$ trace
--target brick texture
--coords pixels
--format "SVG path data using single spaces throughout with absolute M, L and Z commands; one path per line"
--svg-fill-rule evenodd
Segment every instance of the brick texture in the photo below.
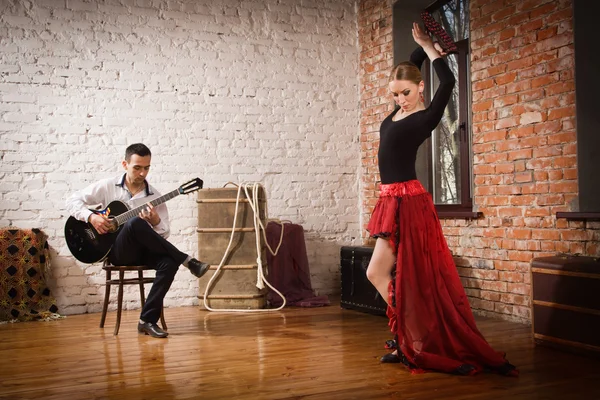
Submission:
M 263 182 L 267 191 L 269 217 L 293 221 L 304 226 L 314 289 L 321 294 L 339 293 L 339 245 L 360 243 L 358 188 L 358 57 L 356 1 L 352 0 L 302 1 L 190 1 L 168 0 L 60 1 L 42 0 L 33 2 L 0 1 L 0 226 L 37 227 L 47 232 L 52 252 L 51 288 L 63 314 L 99 311 L 104 291 L 99 265 L 77 265 L 64 244 L 65 196 L 89 183 L 121 172 L 119 164 L 126 145 L 140 141 L 150 146 L 154 155 L 150 181 L 165 194 L 194 176 L 202 177 L 206 187 L 221 187 L 227 182 Z M 196 204 L 194 195 L 177 197 L 168 203 L 172 221 L 172 242 L 191 255 L 196 252 Z M 197 304 L 197 283 L 186 269 L 180 270 L 166 300 L 167 306 Z M 136 289 L 126 294 L 127 307 L 139 307 Z
M 569 222 L 555 218 L 555 212 L 576 210 L 577 184 L 572 6 L 570 0 L 490 1 L 472 0 L 470 4 L 471 26 L 471 67 L 474 198 L 475 209 L 483 213 L 483 218 L 474 221 L 456 220 L 442 220 L 444 231 L 472 305 L 477 313 L 523 322 L 530 322 L 530 263 L 533 258 L 561 253 L 599 256 L 600 223 Z M 359 10 L 359 26 L 361 50 L 361 134 L 363 239 L 367 240 L 364 229 L 376 198 L 377 171 L 375 156 L 379 124 L 390 109 L 388 95 L 382 90 L 387 84 L 386 69 L 391 58 L 391 35 L 382 28 L 391 24 L 391 6 L 388 1 L 362 1 Z M 385 45 L 387 53 L 381 54 Z
M 359 3 L 358 22 L 360 61 L 360 133 L 361 167 L 360 174 L 361 196 L 361 224 L 363 228 L 363 238 L 368 242 L 365 229 L 377 199 L 379 180 L 377 161 L 379 126 L 381 122 L 393 109 L 393 102 L 389 96 L 388 81 L 389 73 L 393 65 L 392 18 L 391 1 L 372 0 L 368 1 L 362 0 Z

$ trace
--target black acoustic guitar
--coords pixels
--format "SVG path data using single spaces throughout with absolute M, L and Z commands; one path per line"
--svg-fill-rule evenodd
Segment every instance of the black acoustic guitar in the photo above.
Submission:
M 110 232 L 103 234 L 99 234 L 93 226 L 87 222 L 80 221 L 73 217 L 69 217 L 65 225 L 65 238 L 69 249 L 75 258 L 84 263 L 93 263 L 101 261 L 107 256 L 111 249 L 118 233 L 124 223 L 137 215 L 149 204 L 156 206 L 161 204 L 181 194 L 188 194 L 201 189 L 203 185 L 203 180 L 196 178 L 182 185 L 177 189 L 136 208 L 130 210 L 126 204 L 120 201 L 112 201 L 107 207 L 102 210 L 92 210 L 94 213 L 102 215 L 109 219 L 112 225 Z

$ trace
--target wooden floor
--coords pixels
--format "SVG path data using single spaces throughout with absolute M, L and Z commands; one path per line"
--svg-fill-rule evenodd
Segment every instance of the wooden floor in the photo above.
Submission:
M 481 331 L 496 349 L 506 351 L 511 362 L 519 367 L 520 378 L 510 378 L 492 374 L 464 377 L 435 373 L 412 375 L 399 364 L 379 364 L 378 359 L 384 353 L 383 344 L 390 336 L 385 318 L 342 309 L 335 305 L 321 308 L 289 308 L 282 312 L 255 314 L 208 313 L 195 307 L 173 308 L 165 310 L 170 334 L 169 339 L 156 339 L 136 333 L 137 311 L 125 311 L 119 335 L 113 336 L 114 313 L 109 314 L 106 328 L 98 328 L 100 314 L 77 315 L 50 322 L 31 322 L 0 325 L 0 399 L 274 399 L 473 399 L 600 399 L 600 361 L 532 345 L 530 327 L 498 320 L 476 319 Z

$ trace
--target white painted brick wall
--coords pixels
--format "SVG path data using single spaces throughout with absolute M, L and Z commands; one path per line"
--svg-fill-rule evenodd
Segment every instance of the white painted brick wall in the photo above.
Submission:
M 267 187 L 270 217 L 290 220 L 304 226 L 314 289 L 320 294 L 339 293 L 339 246 L 360 243 L 358 184 L 359 148 L 358 41 L 356 0 L 297 1 L 293 0 L 196 0 L 112 0 L 100 1 L 54 0 L 0 1 L 0 226 L 39 227 L 48 234 L 52 253 L 51 289 L 63 314 L 100 311 L 103 292 L 101 266 L 76 263 L 64 243 L 65 197 L 89 183 L 120 172 L 119 163 L 126 145 L 142 141 L 153 150 L 153 167 L 149 178 L 163 193 L 172 190 L 191 177 L 200 176 L 208 187 L 220 187 L 227 182 L 260 181 Z M 183 252 L 196 253 L 195 225 L 197 220 L 195 196 L 180 196 L 168 203 L 172 218 L 172 240 Z M 198 304 L 196 282 L 187 270 L 181 269 L 166 300 L 166 306 Z M 126 294 L 127 306 L 140 307 L 136 289 Z

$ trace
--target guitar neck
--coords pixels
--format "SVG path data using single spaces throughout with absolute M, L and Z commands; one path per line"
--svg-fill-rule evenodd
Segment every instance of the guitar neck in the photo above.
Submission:
M 159 197 L 145 204 L 123 213 L 113 218 L 117 221 L 118 226 L 120 226 L 132 218 L 139 215 L 140 212 L 150 204 L 155 207 L 179 195 L 180 194 L 178 189 L 173 191 Z

